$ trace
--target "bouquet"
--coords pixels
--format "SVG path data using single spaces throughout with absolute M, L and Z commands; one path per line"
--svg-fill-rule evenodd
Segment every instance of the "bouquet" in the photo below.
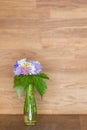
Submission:
M 14 65 L 14 75 L 15 73 L 14 80 L 14 87 L 18 95 L 18 97 L 20 97 L 23 91 L 27 89 L 27 86 L 29 86 L 29 84 L 33 84 L 33 85 L 39 93 L 41 96 L 42 97 L 44 95 L 45 91 L 47 88 L 46 81 L 45 83 L 44 79 L 49 79 L 49 77 L 44 73 L 42 73 L 42 67 L 38 61 L 26 61 L 26 59 L 22 59 L 15 62 L 17 63 Z

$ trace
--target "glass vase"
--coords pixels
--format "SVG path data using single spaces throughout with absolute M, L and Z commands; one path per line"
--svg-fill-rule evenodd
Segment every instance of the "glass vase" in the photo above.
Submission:
M 34 86 L 31 84 L 30 83 L 26 90 L 26 95 L 24 105 L 24 121 L 25 125 L 36 125 L 37 109 L 34 95 Z

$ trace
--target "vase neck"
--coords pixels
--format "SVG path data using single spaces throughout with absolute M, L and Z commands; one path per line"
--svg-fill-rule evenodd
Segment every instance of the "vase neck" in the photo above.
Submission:
M 34 93 L 34 86 L 31 84 L 30 83 L 26 90 L 26 95 L 29 96 L 33 95 Z

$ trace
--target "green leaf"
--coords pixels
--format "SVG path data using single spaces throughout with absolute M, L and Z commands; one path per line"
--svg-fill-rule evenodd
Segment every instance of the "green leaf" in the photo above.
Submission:
M 25 88 L 27 85 L 27 77 L 26 76 L 22 76 L 20 80 L 20 84 L 25 90 Z
M 39 74 L 38 75 L 38 76 L 45 79 L 49 79 L 49 78 L 45 73 L 41 73 Z
M 33 81 L 32 80 L 32 76 L 29 75 L 25 76 L 21 75 L 19 76 L 15 76 L 14 79 L 14 88 L 16 91 L 18 95 L 18 97 L 20 97 L 24 89 L 25 91 L 28 85 L 29 86 L 30 83 L 31 85 Z
M 18 86 L 21 86 L 25 89 L 29 84 L 30 82 L 31 84 L 31 77 L 27 75 L 28 76 L 19 75 L 21 76 L 15 76 L 14 79 L 14 88 Z
M 26 90 L 29 85 L 29 84 L 33 84 L 33 79 L 32 79 L 32 76 L 29 75 L 26 76 L 26 75 L 24 79 L 22 79 L 22 84 Z M 23 81 L 24 80 L 24 81 Z
M 42 79 L 49 79 L 49 78 L 46 74 L 42 73 L 41 73 L 37 75 L 30 75 L 22 76 L 24 75 L 16 76 L 14 78 L 14 87 L 18 95 L 18 97 L 20 97 L 23 91 L 27 89 L 27 86 L 29 86 L 29 84 L 33 84 L 41 96 L 41 98 L 44 94 L 47 88 L 46 82 Z
M 20 86 L 20 76 L 15 76 L 14 79 L 14 88 L 18 86 Z
M 44 80 L 41 78 L 37 76 L 33 76 L 33 79 L 34 85 L 41 96 L 42 98 L 47 88 L 47 86 Z
M 17 93 L 19 99 L 21 97 L 22 93 L 24 90 L 25 89 L 21 86 L 18 86 L 14 88 Z

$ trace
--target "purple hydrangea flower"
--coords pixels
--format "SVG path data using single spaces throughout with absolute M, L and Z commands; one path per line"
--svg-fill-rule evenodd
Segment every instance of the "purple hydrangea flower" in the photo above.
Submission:
M 23 76 L 24 75 L 28 75 L 29 74 L 31 70 L 30 67 L 26 67 L 21 69 L 22 71 Z
M 16 75 L 18 75 L 22 74 L 22 72 L 21 67 L 17 67 L 14 71 L 15 76 Z
M 38 61 L 31 61 L 27 62 L 26 59 L 22 59 L 18 61 L 16 61 L 16 64 L 14 66 L 14 74 L 17 75 L 17 76 L 22 74 L 23 75 L 29 75 L 27 74 L 31 75 L 35 75 L 38 74 L 42 71 L 42 67 Z
M 32 67 L 33 66 L 35 68 L 33 73 L 36 74 L 40 73 L 42 71 L 42 67 L 38 61 L 30 61 Z
M 19 65 L 17 61 L 16 62 L 15 66 L 14 64 L 14 69 L 16 69 Z

